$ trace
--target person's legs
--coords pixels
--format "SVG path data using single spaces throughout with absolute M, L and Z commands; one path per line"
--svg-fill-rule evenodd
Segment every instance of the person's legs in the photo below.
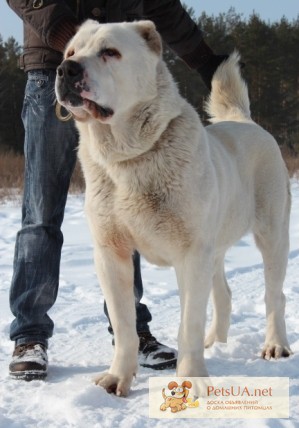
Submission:
M 60 122 L 55 115 L 55 94 L 54 89 L 55 71 L 31 71 L 28 76 L 22 117 L 25 129 L 25 165 L 24 192 L 22 212 L 22 229 L 17 233 L 12 281 L 10 293 L 10 305 L 15 318 L 11 324 L 10 337 L 18 345 L 32 343 L 40 343 L 47 346 L 47 339 L 53 335 L 53 322 L 47 314 L 56 299 L 58 287 L 61 250 L 63 238 L 60 228 L 62 223 L 69 184 L 76 160 L 77 135 L 73 121 Z

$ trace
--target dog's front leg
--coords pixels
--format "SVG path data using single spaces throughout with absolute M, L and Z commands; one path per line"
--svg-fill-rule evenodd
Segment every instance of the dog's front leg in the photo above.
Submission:
M 126 396 L 129 391 L 133 377 L 136 373 L 139 341 L 136 331 L 136 315 L 133 286 L 133 266 L 131 253 L 119 255 L 112 249 L 108 247 L 103 247 L 97 246 L 95 250 L 95 261 L 98 277 L 106 302 L 114 334 L 115 344 L 115 348 L 113 360 L 110 368 L 108 372 L 99 375 L 95 380 L 95 383 L 105 388 L 108 392 L 112 392 L 120 396 Z
M 179 330 L 178 343 L 178 353 L 177 376 L 202 377 L 208 376 L 204 360 L 204 340 L 206 315 L 208 300 L 212 285 L 213 267 L 211 252 L 208 248 L 207 250 L 190 251 L 175 267 L 176 271 L 180 294 L 181 312 L 181 322 Z

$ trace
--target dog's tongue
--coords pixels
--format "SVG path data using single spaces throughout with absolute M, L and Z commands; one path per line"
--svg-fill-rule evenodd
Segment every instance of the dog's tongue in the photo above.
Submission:
M 87 108 L 90 113 L 95 119 L 100 118 L 107 118 L 113 115 L 113 113 L 114 113 L 112 109 L 108 107 L 105 107 L 101 106 L 90 100 L 84 99 L 83 102 L 84 106 Z
M 183 397 L 183 402 L 186 403 L 187 402 L 186 397 Z

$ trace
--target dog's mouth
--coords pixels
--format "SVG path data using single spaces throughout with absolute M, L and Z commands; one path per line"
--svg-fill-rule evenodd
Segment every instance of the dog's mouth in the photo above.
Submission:
M 110 117 L 113 116 L 114 112 L 111 108 L 107 106 L 103 106 L 98 104 L 93 101 L 83 98 L 83 105 L 87 111 L 89 111 L 91 115 L 95 118 L 100 118 L 105 119 Z
M 114 112 L 109 106 L 105 106 L 98 104 L 95 102 L 86 98 L 84 98 L 79 95 L 72 93 L 70 93 L 59 102 L 64 105 L 65 108 L 71 112 L 76 119 L 76 110 L 81 108 L 85 111 L 87 111 L 90 115 L 96 119 L 105 120 L 113 116 Z

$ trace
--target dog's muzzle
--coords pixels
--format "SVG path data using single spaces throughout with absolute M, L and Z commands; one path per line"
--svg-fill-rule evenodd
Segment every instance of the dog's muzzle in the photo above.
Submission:
M 80 94 L 84 90 L 89 92 L 89 89 L 84 81 L 84 70 L 80 63 L 70 60 L 65 60 L 57 69 L 57 85 L 59 96 L 62 101 L 68 101 L 74 107 L 82 105 L 82 98 Z
M 83 106 L 88 109 L 88 110 L 94 118 L 106 119 L 112 116 L 115 112 L 108 106 L 103 106 L 96 103 L 90 99 L 84 98 L 81 96 L 82 92 L 90 92 L 90 89 L 84 78 L 84 69 L 81 64 L 72 60 L 65 60 L 57 69 L 57 84 L 56 86 L 59 97 L 59 103 L 67 103 L 74 107 L 79 107 Z

